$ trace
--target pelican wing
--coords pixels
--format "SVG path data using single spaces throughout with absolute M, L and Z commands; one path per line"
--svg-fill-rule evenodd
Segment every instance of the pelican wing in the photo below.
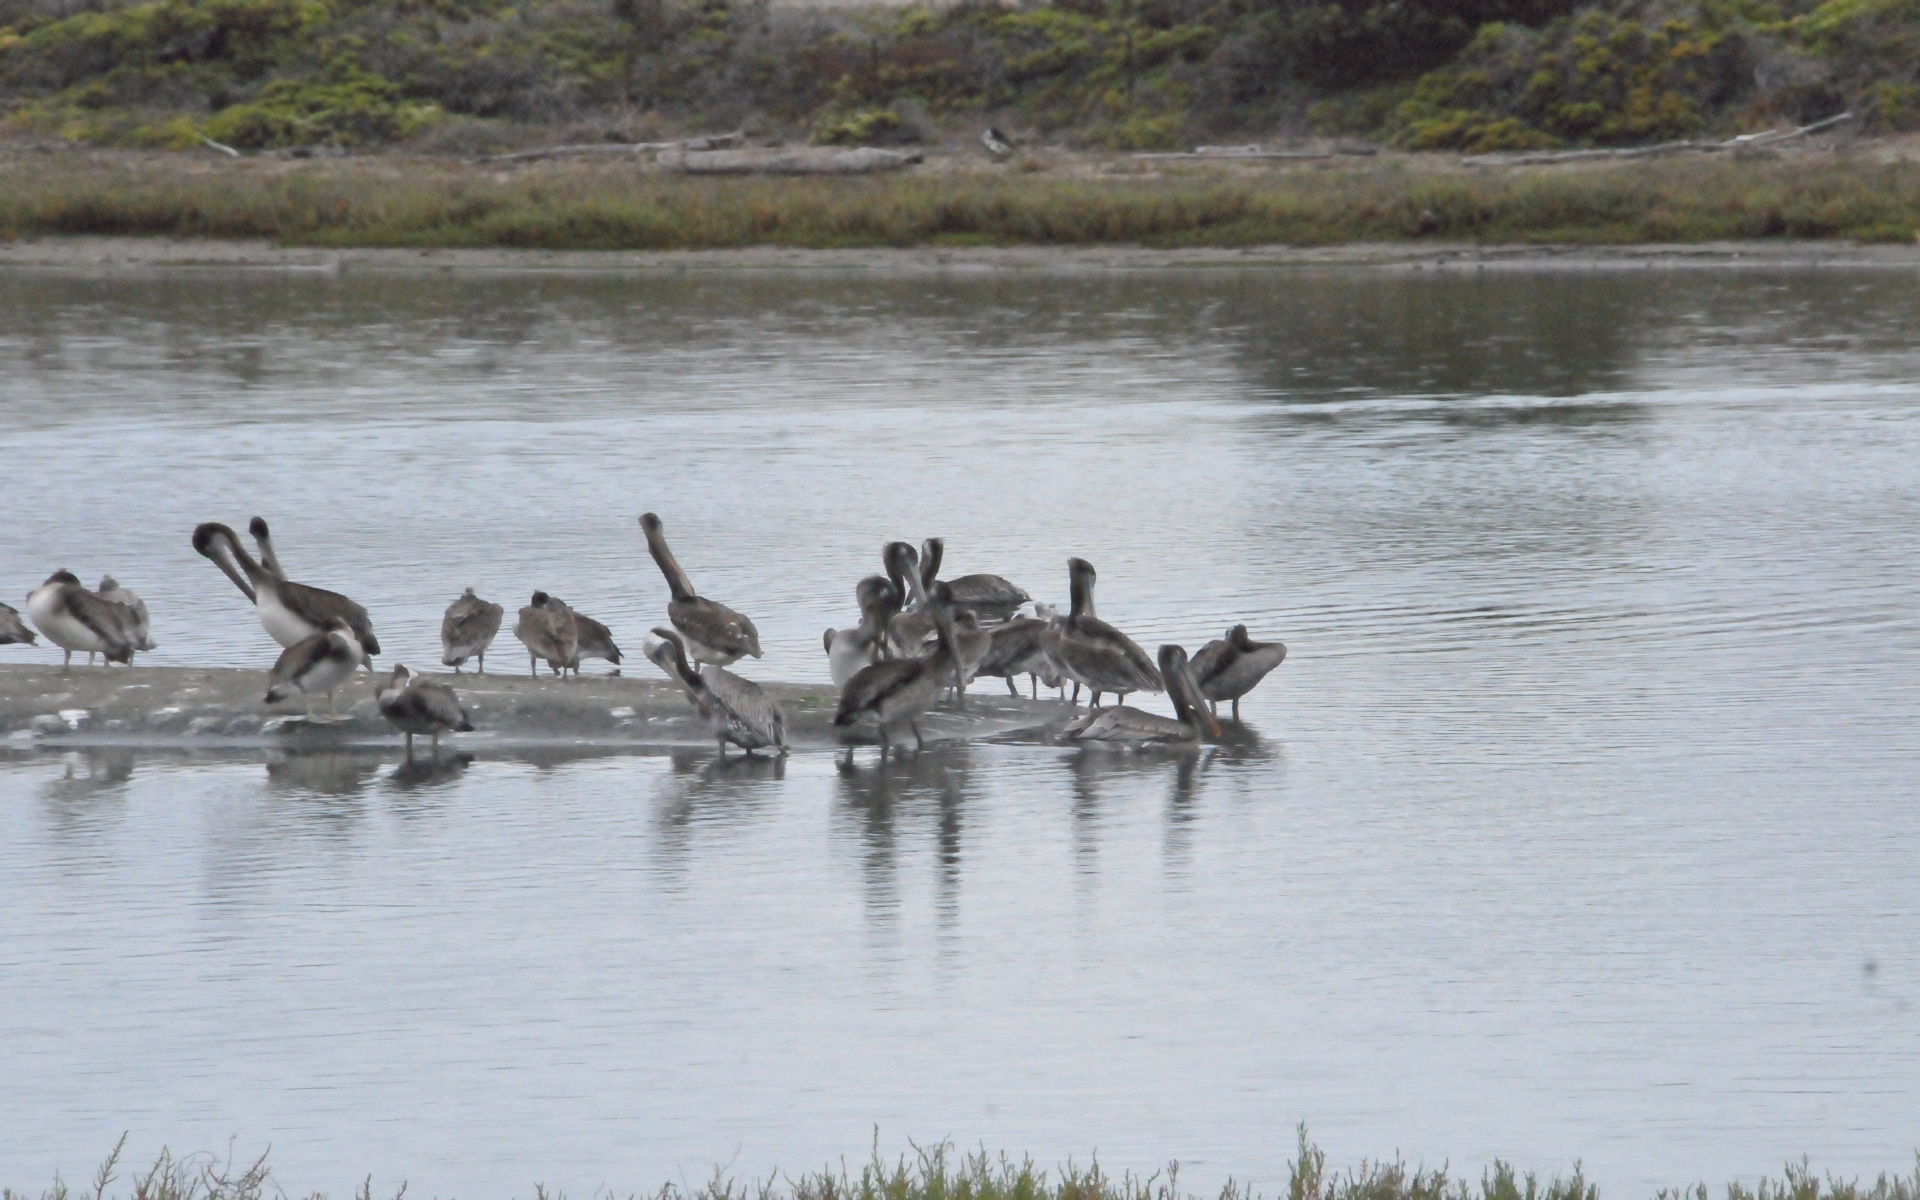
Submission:
M 1000 576 L 989 574 L 971 574 L 948 581 L 954 604 L 962 608 L 997 609 L 1013 610 L 1030 599 L 1029 594 Z
M 1157 668 L 1137 644 L 1104 621 L 1084 616 L 1069 619 L 1047 640 L 1047 651 L 1068 678 L 1099 691 L 1128 692 L 1159 692 L 1165 689 Z
M 380 645 L 374 633 L 368 613 L 361 605 L 336 592 L 290 581 L 278 582 L 276 590 L 282 604 L 299 618 L 321 629 L 327 628 L 335 618 L 345 620 L 369 656 L 380 654 Z
M 1282 643 L 1257 644 L 1251 652 L 1234 647 L 1233 657 L 1208 679 L 1200 681 L 1201 693 L 1209 700 L 1218 701 L 1235 700 L 1246 695 L 1285 660 L 1287 650 Z
M 1044 621 L 1022 617 L 1004 623 L 992 629 L 990 645 L 977 670 L 976 675 L 1002 677 L 1023 673 L 1028 669 L 1024 664 L 1035 655 L 1042 652 L 1042 645 L 1048 626 Z
M 97 594 L 100 598 L 126 610 L 128 628 L 133 640 L 134 649 L 141 651 L 150 651 L 158 648 L 150 639 L 150 616 L 146 605 L 139 595 L 115 583 L 109 576 Z
M 555 601 L 549 600 L 546 607 L 524 606 L 518 612 L 514 636 L 525 644 L 531 653 L 555 665 L 570 664 L 577 651 L 577 627 L 574 613 Z
M 615 643 L 607 626 L 576 611 L 574 615 L 577 627 L 577 658 L 600 658 L 618 665 L 622 660 L 621 652 Z
M 713 702 L 726 711 L 729 736 L 735 743 L 749 749 L 786 746 L 785 717 L 782 708 L 758 685 L 724 669 L 709 665 L 701 670 L 701 677 Z
M 84 626 L 106 645 L 105 656 L 108 661 L 130 662 L 133 652 L 138 648 L 129 611 L 105 600 L 77 584 L 67 584 L 59 588 L 55 598 L 60 610 Z
M 463 664 L 468 657 L 485 651 L 497 635 L 504 616 L 504 608 L 500 605 L 482 600 L 469 591 L 450 605 L 444 617 L 441 631 L 445 654 L 443 658 L 445 665 Z
M 716 601 L 694 596 L 689 598 L 672 600 L 668 606 L 668 616 L 675 629 L 699 644 L 733 656 L 759 656 L 761 652 L 756 628 L 750 619 Z
M 416 677 L 402 695 L 408 706 L 421 720 L 441 729 L 466 732 L 473 729 L 469 714 L 464 710 L 452 688 L 439 682 Z
M 330 633 L 320 633 L 309 636 L 284 649 L 277 659 L 269 674 L 269 700 L 274 699 L 273 692 L 277 687 L 294 683 L 328 659 L 332 648 Z
M 927 658 L 900 658 L 869 665 L 855 674 L 843 688 L 834 724 L 841 727 L 851 724 L 860 713 L 876 710 L 892 696 L 919 684 L 930 668 L 931 660 Z
M 24 623 L 16 609 L 4 604 L 0 604 L 0 644 L 23 643 L 29 645 L 37 645 L 37 634 Z
M 1210 681 L 1229 665 L 1239 653 L 1230 642 L 1222 639 L 1215 639 L 1206 643 L 1190 660 L 1190 668 L 1196 681 L 1204 690 Z

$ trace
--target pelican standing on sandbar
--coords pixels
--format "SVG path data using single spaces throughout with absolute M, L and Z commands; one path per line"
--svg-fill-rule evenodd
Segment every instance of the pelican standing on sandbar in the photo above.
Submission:
M 1002 577 L 994 574 L 975 573 L 944 581 L 950 588 L 956 613 L 972 610 L 990 618 L 1005 618 L 1031 599 L 1029 594 Z M 944 555 L 944 538 L 928 538 L 923 543 L 921 560 L 923 583 L 930 585 L 936 577 Z
M 1097 576 L 1091 564 L 1080 558 L 1069 559 L 1071 602 L 1070 614 L 1046 635 L 1045 650 L 1063 676 L 1092 690 L 1090 707 L 1097 707 L 1101 692 L 1114 692 L 1123 701 L 1128 692 L 1162 692 L 1165 685 L 1153 662 L 1136 642 L 1094 615 L 1093 591 Z
M 660 518 L 650 511 L 639 518 L 650 552 L 672 591 L 667 613 L 671 624 L 681 634 L 687 654 L 695 661 L 725 668 L 745 656 L 762 657 L 756 628 L 750 619 L 723 604 L 697 595 L 686 572 L 680 567 L 667 544 Z
M 460 704 L 454 690 L 445 683 L 413 676 L 403 664 L 396 664 L 388 682 L 377 694 L 377 704 L 382 715 L 396 728 L 405 734 L 407 755 L 411 758 L 415 734 L 431 736 L 433 753 L 438 753 L 438 738 L 442 732 L 471 732 L 474 728 L 468 713 Z
M 884 639 L 882 633 L 891 617 L 899 610 L 899 594 L 886 577 L 875 575 L 864 578 L 856 587 L 855 593 L 861 616 L 861 622 L 853 628 L 837 630 L 829 628 L 823 633 L 823 646 L 828 657 L 831 677 L 836 686 L 842 686 L 862 668 L 879 660 Z
M 1239 721 L 1239 701 L 1285 660 L 1288 648 L 1281 642 L 1260 643 L 1253 640 L 1245 624 L 1238 624 L 1227 631 L 1223 639 L 1208 642 L 1192 659 L 1192 671 L 1203 695 L 1210 703 L 1212 712 L 1217 716 L 1217 704 L 1222 701 L 1232 701 L 1232 719 Z
M 265 631 L 283 647 L 291 647 L 312 636 L 328 632 L 336 618 L 345 621 L 368 656 L 380 654 L 380 646 L 365 608 L 339 593 L 291 581 L 248 555 L 234 531 L 223 523 L 209 522 L 196 527 L 191 540 L 195 550 L 217 564 L 256 608 Z M 254 518 L 255 533 L 266 554 L 271 552 L 264 521 Z
M 102 653 L 108 663 L 131 663 L 135 647 L 126 611 L 87 590 L 73 573 L 63 568 L 50 575 L 44 584 L 27 595 L 27 613 L 42 634 L 65 651 L 63 670 L 70 670 L 73 652 Z
M 720 756 L 724 759 L 728 742 L 739 746 L 751 756 L 756 749 L 773 749 L 779 757 L 788 754 L 784 713 L 780 706 L 756 684 L 715 665 L 696 670 L 686 657 L 684 636 L 676 630 L 658 626 L 651 631 L 658 641 L 646 648 L 647 656 L 684 690 L 707 721 L 719 747 Z
M 544 658 L 557 676 L 577 661 L 578 631 L 575 615 L 564 603 L 542 591 L 532 593 L 531 603 L 518 611 L 514 636 L 526 645 L 530 656 L 530 676 L 538 679 L 537 662 Z
M 125 610 L 128 631 L 133 640 L 133 649 L 138 652 L 147 652 L 157 649 L 157 645 L 151 641 L 150 632 L 151 628 L 149 612 L 142 598 L 136 593 L 123 587 L 109 574 L 102 578 L 96 593 L 100 598 Z
M 484 654 L 497 634 L 504 616 L 503 606 L 479 598 L 471 586 L 445 610 L 441 631 L 444 651 L 443 664 L 453 668 L 456 673 L 469 657 L 477 657 L 477 671 L 484 675 Z
M 950 597 L 945 584 L 936 582 L 927 599 L 937 638 L 937 648 L 929 654 L 885 660 L 862 669 L 844 686 L 834 721 L 836 727 L 850 727 L 861 715 L 870 713 L 877 718 L 883 759 L 890 750 L 890 728 L 905 723 L 911 728 L 918 748 L 924 748 L 924 739 L 916 722 L 949 684 L 964 691 L 956 652 Z
M 1067 725 L 1062 737 L 1074 742 L 1128 745 L 1133 747 L 1198 743 L 1204 730 L 1219 737 L 1219 724 L 1207 710 L 1183 648 L 1177 645 L 1163 645 L 1159 650 L 1158 667 L 1176 714 L 1172 719 L 1124 705 L 1090 711 Z
M 366 650 L 345 618 L 335 617 L 330 622 L 327 631 L 301 640 L 281 653 L 270 672 L 269 687 L 264 699 L 269 704 L 288 700 L 297 690 L 305 698 L 308 722 L 316 724 L 334 723 L 352 719 L 338 712 L 335 697 L 337 688 L 349 679 L 358 665 L 369 665 Z M 324 717 L 314 712 L 314 696 L 322 692 L 327 697 L 328 713 Z

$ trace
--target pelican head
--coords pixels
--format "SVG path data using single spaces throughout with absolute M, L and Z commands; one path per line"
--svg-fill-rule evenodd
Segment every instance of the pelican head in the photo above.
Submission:
M 235 584 L 250 602 L 257 603 L 256 590 L 249 578 L 262 572 L 246 553 L 234 531 L 220 522 L 207 522 L 196 527 L 192 536 L 192 547 L 203 556 L 214 562 Z
M 896 541 L 888 543 L 883 552 L 883 559 L 889 576 L 900 595 L 908 597 L 916 604 L 924 603 L 926 595 L 925 587 L 919 571 L 919 555 L 909 543 Z
M 651 631 L 653 636 L 644 647 L 644 654 L 672 678 L 690 687 L 700 682 L 699 675 L 688 661 L 681 635 L 675 630 L 664 627 L 654 627 Z
M 1244 653 L 1250 653 L 1258 648 L 1251 637 L 1248 628 L 1245 624 L 1237 624 L 1226 632 L 1225 639 L 1237 649 Z
M 79 580 L 73 572 L 63 567 L 57 570 L 49 576 L 45 582 L 46 585 L 63 584 L 72 584 L 79 587 Z
M 1090 617 L 1095 615 L 1093 592 L 1098 575 L 1091 563 L 1076 557 L 1068 560 L 1071 596 L 1070 615 L 1074 617 Z
M 944 539 L 937 537 L 924 539 L 921 551 L 920 572 L 923 585 L 930 586 L 937 577 L 944 555 Z

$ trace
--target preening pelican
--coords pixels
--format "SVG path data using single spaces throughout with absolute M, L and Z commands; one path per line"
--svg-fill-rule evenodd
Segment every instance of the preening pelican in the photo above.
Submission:
M 70 669 L 73 652 L 102 653 L 108 663 L 131 663 L 135 647 L 127 611 L 88 591 L 70 571 L 62 569 L 52 574 L 42 586 L 27 594 L 27 613 L 40 632 L 65 651 L 64 669 Z
M 282 580 L 287 578 L 275 551 L 267 522 L 262 517 L 256 516 L 249 521 L 249 532 L 255 540 L 261 555 L 260 562 L 265 569 Z
M 471 732 L 474 728 L 468 713 L 460 704 L 454 690 L 446 684 L 421 677 L 414 678 L 404 665 L 397 663 L 388 682 L 376 695 L 380 712 L 393 726 L 405 734 L 407 754 L 411 758 L 415 734 L 431 736 L 433 752 L 437 755 L 439 735 L 443 732 Z
M 1212 711 L 1217 717 L 1217 704 L 1222 701 L 1232 701 L 1232 719 L 1239 721 L 1239 701 L 1284 661 L 1288 650 L 1282 642 L 1258 643 L 1251 638 L 1246 624 L 1239 624 L 1228 630 L 1223 640 L 1210 641 L 1193 657 L 1191 667 L 1202 696 L 1210 702 Z
M 473 588 L 469 587 L 448 608 L 443 618 L 441 633 L 444 649 L 443 664 L 453 668 L 457 674 L 468 657 L 477 657 L 479 673 L 484 674 L 484 654 L 497 634 L 504 616 L 503 606 L 478 598 Z
M 998 575 L 977 573 L 946 580 L 953 596 L 956 613 L 973 610 L 988 618 L 1005 618 L 1031 599 L 1029 594 Z M 937 576 L 944 554 L 944 538 L 929 538 L 922 544 L 921 567 L 923 585 L 929 586 Z
M 893 588 L 910 606 L 891 617 L 887 624 L 887 649 L 893 657 L 912 657 L 926 653 L 928 640 L 935 634 L 935 622 L 927 601 L 928 589 L 933 581 L 932 573 L 925 570 L 920 556 L 908 543 L 896 541 L 887 544 L 883 551 L 883 561 Z
M 365 608 L 346 597 L 331 591 L 286 580 L 282 575 L 256 561 L 246 553 L 233 529 L 223 524 L 211 522 L 196 527 L 192 540 L 195 550 L 217 564 L 257 609 L 263 627 L 282 647 L 290 647 L 309 637 L 327 632 L 335 618 L 345 620 L 369 656 L 380 654 L 380 647 Z M 267 548 L 265 523 L 256 518 L 253 531 Z
M 938 641 L 936 649 L 927 655 L 891 659 L 862 668 L 843 688 L 834 724 L 839 727 L 851 726 L 861 715 L 871 713 L 878 719 L 883 757 L 890 748 L 890 729 L 904 722 L 913 730 L 917 747 L 925 744 L 916 722 L 948 684 L 963 692 L 963 684 L 955 651 L 951 601 L 945 585 L 937 582 L 927 598 Z
M 1069 559 L 1071 594 L 1071 613 L 1045 638 L 1046 651 L 1063 676 L 1092 690 L 1091 705 L 1097 708 L 1101 692 L 1115 692 L 1122 701 L 1126 694 L 1137 691 L 1162 692 L 1165 686 L 1153 662 L 1135 642 L 1109 624 L 1094 616 L 1093 590 L 1097 575 L 1091 564 L 1080 558 Z
M 1041 672 L 1053 673 L 1043 644 L 1050 625 L 1046 620 L 1030 617 L 1016 617 L 993 628 L 990 632 L 990 642 L 974 677 L 1000 677 L 1006 680 L 1010 694 L 1017 697 L 1019 693 L 1014 681 L 1019 674 L 1029 674 L 1033 679 L 1033 696 L 1036 700 Z
M 575 662 L 578 648 L 578 630 L 574 613 L 564 603 L 542 591 L 532 593 L 531 603 L 518 611 L 514 635 L 527 646 L 530 657 L 530 676 L 537 678 L 537 662 L 545 658 L 556 676 Z
M 23 622 L 17 609 L 0 602 L 0 645 L 20 643 L 31 646 L 37 644 L 37 634 Z
M 611 662 L 617 668 L 622 661 L 622 654 L 615 642 L 608 627 L 594 619 L 574 610 L 577 633 L 577 649 L 570 665 L 577 676 L 581 660 L 587 658 L 598 658 Z M 616 670 L 611 674 L 618 675 L 620 671 Z
M 150 639 L 150 619 L 147 607 L 139 595 L 123 587 L 110 575 L 105 575 L 95 593 L 101 598 L 126 610 L 128 631 L 133 640 L 133 650 L 144 653 L 158 648 Z
M 649 551 L 665 577 L 672 592 L 667 614 L 673 627 L 681 633 L 687 652 L 695 661 L 725 667 L 748 655 L 758 658 L 762 654 L 755 626 L 750 619 L 718 602 L 697 595 L 687 574 L 678 564 L 666 542 L 660 517 L 650 512 L 639 517 Z
M 856 627 L 841 630 L 827 629 L 823 636 L 823 645 L 829 660 L 830 673 L 836 686 L 842 686 L 861 668 L 879 660 L 879 650 L 882 643 L 880 632 L 900 607 L 898 593 L 886 577 L 875 575 L 863 579 L 856 587 L 856 598 L 861 614 L 861 621 Z
M 303 639 L 282 652 L 271 670 L 265 702 L 270 704 L 288 700 L 297 690 L 306 700 L 307 720 L 313 723 L 331 723 L 350 719 L 337 712 L 335 690 L 350 678 L 356 667 L 368 664 L 366 651 L 345 618 L 334 617 L 326 631 Z M 314 713 L 314 696 L 323 693 L 328 699 L 328 714 L 323 717 Z
M 743 748 L 750 756 L 757 749 L 770 748 L 783 757 L 787 752 L 784 711 L 757 685 L 715 665 L 697 671 L 687 659 L 684 636 L 676 630 L 656 626 L 652 632 L 658 641 L 646 647 L 647 656 L 683 689 L 709 723 L 723 759 L 726 755 L 725 746 L 730 742 Z
M 1177 645 L 1164 645 L 1159 649 L 1158 666 L 1177 717 L 1173 719 L 1122 705 L 1093 711 L 1073 720 L 1062 733 L 1067 740 L 1085 743 L 1091 742 L 1134 746 L 1187 744 L 1199 741 L 1204 729 L 1216 737 L 1221 733 L 1217 721 L 1208 713 L 1183 648 Z

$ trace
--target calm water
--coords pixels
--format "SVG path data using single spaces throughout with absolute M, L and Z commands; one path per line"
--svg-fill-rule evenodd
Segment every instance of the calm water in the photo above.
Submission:
M 818 631 L 851 621 L 850 587 L 889 537 L 948 536 L 950 574 L 989 569 L 1060 600 L 1070 553 L 1100 567 L 1100 611 L 1147 643 L 1206 640 L 1237 619 L 1293 648 L 1232 742 L 1192 757 L 1096 755 L 1031 744 L 973 745 L 845 772 L 826 754 L 718 771 L 709 754 L 481 757 L 424 778 L 376 756 L 8 752 L 0 773 L 0 1182 L 81 1178 L 125 1129 L 132 1152 L 266 1147 L 287 1190 L 374 1188 L 478 1198 L 787 1170 L 941 1138 L 1148 1171 L 1177 1157 L 1184 1182 L 1279 1188 L 1301 1119 L 1338 1164 L 1392 1152 L 1474 1173 L 1496 1154 L 1546 1172 L 1581 1161 L 1612 1197 L 1775 1170 L 1789 1155 L 1846 1173 L 1910 1167 L 1920 1136 L 1920 727 L 1920 278 L 1827 271 L 1443 276 L 1259 272 L 1080 278 L 213 276 L 127 281 L 0 276 L 0 562 L 13 603 L 56 566 L 115 575 L 149 599 L 161 663 L 269 664 L 274 650 L 233 588 L 187 545 L 195 522 L 270 517 L 293 576 L 347 591 L 370 607 L 392 662 L 435 659 L 439 613 L 465 584 L 514 605 L 537 586 L 567 597 L 635 649 L 665 601 L 634 520 L 656 508 L 697 584 L 760 622 L 764 678 L 825 681 Z

